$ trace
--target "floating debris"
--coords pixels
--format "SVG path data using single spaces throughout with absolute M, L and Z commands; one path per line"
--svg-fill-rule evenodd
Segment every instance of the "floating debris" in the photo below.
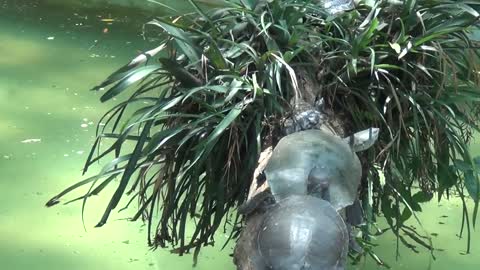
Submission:
M 77 152 L 75 153 L 80 155 L 84 153 L 84 151 L 82 150 L 78 151 L 75 151 Z
M 51 37 L 47 37 L 47 40 L 53 40 L 56 38 L 53 36 L 49 36 Z
M 41 139 L 28 139 L 21 141 L 21 143 L 37 143 L 41 142 Z
M 84 123 L 82 124 L 81 125 L 82 128 L 87 128 L 88 126 L 88 124 Z
M 94 40 L 94 44 L 90 46 L 88 50 L 90 50 L 96 46 L 98 45 L 99 40 Z
M 87 122 L 89 120 L 86 118 L 81 119 L 85 122 Z
M 67 157 L 69 156 L 69 154 L 65 154 L 62 156 Z

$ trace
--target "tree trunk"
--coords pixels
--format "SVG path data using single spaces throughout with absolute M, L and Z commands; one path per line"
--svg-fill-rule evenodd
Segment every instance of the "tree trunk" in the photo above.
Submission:
M 245 225 L 241 233 L 234 250 L 234 262 L 238 270 L 263 270 L 267 269 L 259 255 L 257 243 L 257 237 L 262 225 L 266 211 L 260 207 L 245 217 Z M 321 92 L 322 86 L 318 83 L 319 79 L 310 72 L 304 69 L 296 70 L 300 88 L 301 100 L 292 100 L 292 104 L 293 114 L 300 113 L 309 108 L 314 108 L 316 100 L 321 96 Z M 255 196 L 268 191 L 268 182 L 264 181 L 259 184 L 258 178 L 265 168 L 273 152 L 273 146 L 270 146 L 261 153 L 250 188 L 247 203 L 251 201 Z M 345 136 L 344 125 L 345 121 L 339 115 L 335 115 L 330 108 L 325 108 L 321 113 L 324 120 L 319 126 L 315 127 L 341 137 Z
M 255 240 L 263 220 L 265 212 L 261 211 L 255 211 L 246 218 L 246 223 L 241 233 L 234 250 L 234 262 L 237 266 L 237 270 L 261 270 L 263 266 L 257 251 L 258 249 Z M 273 147 L 269 147 L 261 153 L 257 167 L 254 173 L 254 176 L 249 191 L 249 195 L 247 201 L 247 203 L 258 194 L 264 191 L 268 188 L 268 184 L 266 180 L 259 186 L 257 179 L 265 168 L 272 154 Z

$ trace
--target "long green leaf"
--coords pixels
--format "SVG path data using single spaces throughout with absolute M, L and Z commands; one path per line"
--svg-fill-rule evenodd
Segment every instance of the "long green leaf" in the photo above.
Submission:
M 146 24 L 149 24 L 158 26 L 162 28 L 169 34 L 174 37 L 176 42 L 182 51 L 189 59 L 192 63 L 196 63 L 200 62 L 200 51 L 187 33 L 179 27 L 172 23 L 167 21 L 160 18 L 151 21 Z
M 110 89 L 104 94 L 100 97 L 101 102 L 105 102 L 121 93 L 127 88 L 136 82 L 144 78 L 157 70 L 161 69 L 161 65 L 149 65 L 144 67 L 141 67 L 131 72 L 127 75 L 123 79 Z
M 186 88 L 191 87 L 196 87 L 202 85 L 202 81 L 195 76 L 180 65 L 177 62 L 170 59 L 164 58 L 160 58 L 159 61 L 162 65 L 164 69 L 171 73 L 177 80 L 181 82 L 181 86 Z
M 95 227 L 99 227 L 103 226 L 106 222 L 112 210 L 115 209 L 124 193 L 131 176 L 134 172 L 136 168 L 137 163 L 141 157 L 141 152 L 146 141 L 146 139 L 150 131 L 150 128 L 153 124 L 153 120 L 149 120 L 145 125 L 141 134 L 140 138 L 137 143 L 133 152 L 126 166 L 121 179 L 118 187 L 111 199 L 100 221 Z

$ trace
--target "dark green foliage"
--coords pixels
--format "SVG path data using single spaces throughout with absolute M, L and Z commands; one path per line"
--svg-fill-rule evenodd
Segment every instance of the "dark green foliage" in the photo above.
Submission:
M 345 116 L 345 127 L 351 132 L 374 126 L 381 129 L 380 141 L 364 155 L 364 169 L 370 172 L 364 180 L 361 195 L 364 200 L 368 224 L 373 224 L 378 215 L 383 215 L 400 241 L 413 249 L 412 241 L 431 249 L 429 241 L 404 224 L 436 193 L 440 199 L 456 190 L 463 200 L 464 187 L 475 202 L 474 221 L 479 200 L 478 164 L 469 154 L 467 145 L 477 127 L 480 102 L 478 48 L 469 36 L 472 27 L 478 25 L 480 6 L 477 1 L 409 0 L 394 6 L 382 0 L 375 7 L 358 6 L 356 10 L 334 17 L 325 13 L 321 7 L 310 1 L 280 0 L 265 1 L 243 0 L 238 3 L 227 3 L 221 8 L 202 10 L 192 2 L 195 12 L 178 17 L 159 17 L 146 24 L 147 30 L 159 27 L 163 33 L 166 47 L 162 56 L 151 59 L 148 65 L 110 77 L 102 86 L 113 85 L 101 98 L 105 102 L 124 91 L 136 81 L 143 80 L 126 100 L 113 108 L 104 118 L 107 125 L 99 130 L 98 138 L 86 163 L 85 170 L 97 160 L 116 156 L 97 177 L 83 181 L 55 197 L 47 205 L 54 205 L 66 192 L 92 182 L 92 188 L 83 198 L 99 193 L 106 184 L 114 183 L 118 186 L 98 226 L 103 225 L 124 194 L 131 194 L 139 201 L 138 212 L 132 220 L 142 217 L 148 220 L 149 242 L 155 246 L 172 245 L 180 254 L 194 247 L 197 253 L 201 246 L 213 243 L 214 234 L 224 222 L 230 222 L 235 208 L 245 200 L 259 154 L 263 148 L 274 142 L 283 118 L 290 112 L 290 99 L 300 96 L 297 69 L 306 69 L 318 80 L 320 89 L 315 89 L 326 101 L 326 106 Z M 192 218 L 196 225 L 190 240 L 186 239 L 185 223 Z M 115 139 L 109 147 L 95 154 L 100 142 L 107 138 Z M 142 103 L 131 116 L 124 114 L 126 107 Z M 132 151 L 121 151 L 127 140 L 136 144 Z M 121 175 L 120 182 L 111 182 L 110 175 Z M 464 218 L 470 228 L 466 205 Z M 99 178 L 108 179 L 97 186 Z M 378 166 L 383 173 L 384 181 L 377 170 Z

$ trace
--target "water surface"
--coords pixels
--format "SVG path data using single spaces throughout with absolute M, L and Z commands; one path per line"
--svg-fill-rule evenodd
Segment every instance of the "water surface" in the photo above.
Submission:
M 65 8 L 25 5 L 7 6 L 0 0 L 0 127 L 0 269 L 16 270 L 33 269 L 43 270 L 108 269 L 130 270 L 149 269 L 192 269 L 192 256 L 177 257 L 166 251 L 151 251 L 147 248 L 145 231 L 141 222 L 133 223 L 120 219 L 129 217 L 129 213 L 115 214 L 103 228 L 93 228 L 100 218 L 112 189 L 99 198 L 92 198 L 86 206 L 86 233 L 79 217 L 81 204 L 59 205 L 53 208 L 44 207 L 45 202 L 63 188 L 82 178 L 80 170 L 94 138 L 94 126 L 104 112 L 116 102 L 101 104 L 98 100 L 101 93 L 89 92 L 90 88 L 101 81 L 111 72 L 154 44 L 143 41 L 138 22 L 120 12 L 106 11 L 95 13 L 79 10 L 70 10 Z M 198 269 L 233 269 L 230 256 L 231 248 L 221 251 L 219 246 L 202 251 Z M 110 25 L 101 19 L 113 19 L 114 23 Z
M 129 213 L 115 214 L 103 228 L 93 228 L 100 217 L 109 197 L 92 198 L 87 205 L 85 217 L 87 232 L 83 228 L 80 217 L 80 203 L 46 209 L 43 204 L 62 188 L 82 178 L 80 171 L 94 137 L 94 124 L 113 103 L 102 104 L 98 101 L 99 93 L 87 91 L 114 70 L 127 62 L 141 51 L 149 49 L 156 45 L 143 40 L 140 34 L 140 25 L 145 19 L 120 10 L 88 11 L 76 8 L 42 6 L 39 1 L 30 1 L 26 5 L 0 0 L 0 234 L 0 268 L 9 270 L 112 269 L 128 270 L 151 269 L 192 269 L 191 256 L 178 257 L 165 251 L 150 251 L 146 245 L 146 234 L 141 222 L 133 223 L 123 220 Z M 380 246 L 375 250 L 395 269 L 428 269 L 430 262 L 433 269 L 461 269 L 472 270 L 480 267 L 476 258 L 480 252 L 480 234 L 473 231 L 472 250 L 474 255 L 461 255 L 465 250 L 465 239 L 459 240 L 457 236 L 461 220 L 461 209 L 458 199 L 447 202 L 425 204 L 420 216 L 436 247 L 445 250 L 436 252 L 437 260 L 432 262 L 429 253 L 420 248 L 421 254 L 416 254 L 400 245 L 400 261 L 395 260 L 396 239 L 389 233 L 376 239 Z M 234 270 L 231 258 L 232 246 L 221 251 L 219 246 L 203 249 L 197 270 L 209 269 Z M 378 269 L 371 259 L 352 269 Z M 480 154 L 480 145 L 475 144 L 471 150 Z M 226 235 L 219 234 L 218 240 L 222 245 Z

